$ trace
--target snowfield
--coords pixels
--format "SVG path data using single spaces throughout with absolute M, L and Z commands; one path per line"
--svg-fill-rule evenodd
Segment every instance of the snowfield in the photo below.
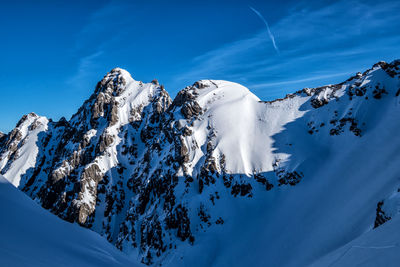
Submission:
M 399 230 L 400 224 L 400 218 L 397 217 L 378 228 L 372 231 L 367 232 L 359 237 L 333 252 L 316 261 L 311 267 L 323 267 L 327 266 L 334 267 L 351 267 L 355 266 L 372 267 L 382 266 L 389 267 L 396 267 L 400 261 L 400 234 Z
M 106 266 L 139 266 L 97 234 L 89 230 L 82 228 L 75 224 L 68 223 L 58 218 L 42 208 L 35 203 L 30 198 L 10 184 L 4 177 L 0 176 L 0 210 L 1 214 L 0 225 L 0 266 L 26 267 L 27 266 L 37 267 L 56 266 L 91 266 L 95 267 Z

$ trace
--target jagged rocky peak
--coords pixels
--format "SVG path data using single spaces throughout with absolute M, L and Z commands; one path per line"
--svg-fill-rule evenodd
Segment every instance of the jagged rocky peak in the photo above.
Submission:
M 14 132 L 21 131 L 25 133 L 28 131 L 36 129 L 39 125 L 42 125 L 48 121 L 45 117 L 39 116 L 33 112 L 31 112 L 31 113 L 23 115 L 19 121 L 17 122 L 16 126 L 9 134 L 9 135 L 13 133 Z
M 16 139 L 20 140 L 27 135 L 31 131 L 35 130 L 40 126 L 45 126 L 48 122 L 47 118 L 38 115 L 32 112 L 30 113 L 22 116 L 22 117 L 18 122 L 15 128 L 10 132 L 8 136 L 9 138 L 9 143 L 12 140 Z
M 120 68 L 115 68 L 110 71 L 110 72 L 106 74 L 102 80 L 98 82 L 97 86 L 96 84 L 95 94 L 103 93 L 115 96 L 119 95 L 124 91 L 126 83 L 132 79 L 130 75 L 127 71 Z
M 0 147 L 0 151 L 3 149 L 11 151 L 12 153 L 15 152 L 20 141 L 28 135 L 30 131 L 36 130 L 39 126 L 44 126 L 48 122 L 45 117 L 41 117 L 36 114 L 32 112 L 28 114 L 22 116 L 22 117 L 18 122 L 15 127 L 11 132 L 6 135 L 2 133 L 0 135 L 0 142 L 4 143 L 4 148 Z
M 39 134 L 45 131 L 48 127 L 48 122 L 47 118 L 39 116 L 34 113 L 29 113 L 21 118 L 14 129 L 9 133 L 1 138 L 0 139 L 0 174 L 4 174 L 7 179 L 16 186 L 18 187 L 21 176 L 28 168 L 32 167 L 35 163 L 37 145 L 36 141 Z
M 17 127 L 21 127 L 19 126 L 23 124 L 23 123 L 32 119 L 34 119 L 38 117 L 38 115 L 33 112 L 31 112 L 31 113 L 23 115 L 19 121 L 18 122 L 16 126 Z
M 72 121 L 75 125 L 86 120 L 89 116 L 90 120 L 90 128 L 97 128 L 98 118 L 105 117 L 111 124 L 115 124 L 118 119 L 117 110 L 118 102 L 116 98 L 125 92 L 127 88 L 127 83 L 132 83 L 133 79 L 128 72 L 119 68 L 115 68 L 104 76 L 102 80 L 97 83 L 94 93 L 91 96 L 80 109 L 77 114 L 73 115 Z
M 76 221 L 81 224 L 89 227 L 93 218 L 98 198 L 98 187 L 100 183 L 109 187 L 115 186 L 116 181 L 109 181 L 107 177 L 112 174 L 113 170 L 127 168 L 121 163 L 119 154 L 121 147 L 127 148 L 131 142 L 135 142 L 130 149 L 131 153 L 137 153 L 134 149 L 140 139 L 135 135 L 138 130 L 143 141 L 152 138 L 160 128 L 159 123 L 163 114 L 169 107 L 172 101 L 162 85 L 157 82 L 145 83 L 133 80 L 128 72 L 119 68 L 115 68 L 106 75 L 97 85 L 93 94 L 81 107 L 77 113 L 68 122 L 64 117 L 57 122 L 51 124 L 47 137 L 43 138 L 44 146 L 38 157 L 41 164 L 26 184 L 22 186 L 27 193 L 39 195 L 43 206 L 68 221 Z M 47 184 L 39 186 L 38 192 L 33 193 L 31 185 L 36 183 L 35 180 L 39 180 L 43 177 Z M 51 155 L 52 161 L 48 160 L 47 152 Z M 106 192 L 101 190 L 100 195 Z
M 127 71 L 120 68 L 114 68 L 98 83 L 93 94 L 91 96 L 71 119 L 73 125 L 86 131 L 98 128 L 99 124 L 104 118 L 108 126 L 123 125 L 133 121 L 140 120 L 143 109 L 151 103 L 156 104 L 156 110 L 160 113 L 166 110 L 172 101 L 162 85 L 157 82 L 145 83 L 139 81 L 135 81 Z

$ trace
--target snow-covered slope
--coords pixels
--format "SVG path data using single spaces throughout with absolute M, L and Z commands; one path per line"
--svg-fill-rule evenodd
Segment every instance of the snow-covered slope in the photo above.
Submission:
M 23 266 L 97 266 L 139 266 L 94 232 L 66 222 L 53 215 L 36 204 L 32 200 L 10 184 L 4 177 L 0 176 L 0 211 L 1 215 L 0 224 L 0 266 L 12 266 L 16 267 Z
M 400 218 L 397 217 L 382 226 L 372 231 L 369 231 L 335 251 L 316 261 L 311 267 L 323 266 L 339 267 L 352 267 L 356 266 L 371 267 L 381 266 L 392 267 L 398 266 L 400 261 L 400 233 L 399 229 L 400 225 Z
M 397 216 L 399 204 L 399 155 L 400 141 L 397 137 L 400 127 L 398 117 L 400 106 L 400 60 L 389 63 L 379 62 L 370 69 L 339 84 L 315 88 L 306 88 L 277 101 L 263 102 L 241 85 L 225 81 L 201 80 L 181 90 L 173 101 L 157 80 L 147 84 L 136 81 L 123 69 L 114 69 L 99 82 L 93 94 L 69 121 L 63 119 L 58 122 L 42 119 L 41 127 L 31 127 L 32 121 L 20 124 L 9 134 L 0 138 L 1 173 L 15 178 L 12 182 L 38 203 L 65 220 L 78 223 L 99 233 L 122 251 L 146 264 L 162 264 L 168 266 L 306 266 L 388 221 Z

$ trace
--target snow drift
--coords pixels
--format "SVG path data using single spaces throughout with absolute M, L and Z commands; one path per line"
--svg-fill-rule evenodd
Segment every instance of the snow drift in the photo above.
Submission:
M 139 266 L 118 250 L 97 234 L 93 232 L 63 221 L 36 204 L 32 200 L 10 184 L 4 177 L 0 176 L 0 210 L 1 214 L 0 225 L 0 266 L 7 266 L 112 266 Z

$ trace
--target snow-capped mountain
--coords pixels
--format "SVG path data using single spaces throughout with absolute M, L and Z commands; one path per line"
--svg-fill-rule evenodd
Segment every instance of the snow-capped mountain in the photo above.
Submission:
M 400 108 L 400 60 L 391 63 L 379 62 L 370 69 L 339 84 L 315 88 L 306 88 L 275 101 L 263 102 L 242 85 L 226 81 L 202 80 L 181 90 L 173 101 L 164 88 L 155 80 L 147 84 L 134 80 L 126 70 L 114 69 L 97 84 L 95 91 L 70 120 L 53 121 L 32 113 L 23 117 L 14 130 L 0 138 L 0 171 L 6 178 L 42 206 L 66 221 L 76 222 L 100 234 L 122 251 L 146 264 L 160 264 L 168 266 L 308 266 L 321 258 L 389 220 L 399 212 L 399 156 L 400 141 L 397 137 L 400 127 L 398 116 Z

